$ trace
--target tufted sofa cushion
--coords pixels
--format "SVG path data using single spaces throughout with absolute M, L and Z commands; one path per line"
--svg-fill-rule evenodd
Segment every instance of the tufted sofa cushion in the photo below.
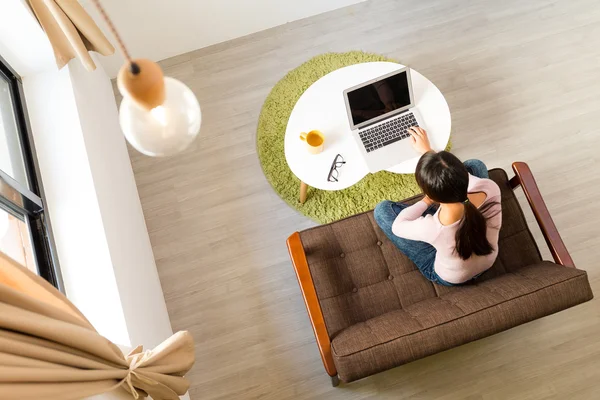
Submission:
M 490 177 L 501 187 L 502 197 L 503 223 L 500 234 L 499 255 L 494 265 L 474 283 L 459 287 L 446 287 L 433 284 L 424 278 L 413 263 L 396 248 L 375 223 L 372 212 L 363 213 L 340 221 L 303 231 L 300 235 L 329 336 L 332 342 L 332 352 L 340 379 L 350 381 L 489 335 L 590 299 L 592 295 L 585 272 L 543 261 L 528 226 L 504 170 L 490 170 Z
M 453 288 L 446 294 L 419 302 L 405 308 L 396 310 L 354 325 L 340 332 L 332 341 L 332 353 L 341 380 L 348 382 L 475 340 L 491 335 L 518 325 L 562 310 L 591 299 L 592 295 L 585 271 L 568 268 L 546 261 L 478 284 L 461 288 Z

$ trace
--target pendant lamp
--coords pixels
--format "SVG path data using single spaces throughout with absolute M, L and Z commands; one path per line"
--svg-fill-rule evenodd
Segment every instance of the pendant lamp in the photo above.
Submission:
M 120 107 L 120 125 L 127 140 L 134 148 L 145 155 L 158 157 L 172 155 L 180 152 L 187 148 L 198 135 L 201 123 L 201 111 L 200 106 L 194 94 L 188 87 L 178 80 L 164 76 L 162 70 L 158 64 L 148 59 L 132 59 L 110 19 L 98 0 L 92 0 L 117 42 L 118 46 L 126 61 L 120 70 L 117 77 L 117 86 L 123 97 Z

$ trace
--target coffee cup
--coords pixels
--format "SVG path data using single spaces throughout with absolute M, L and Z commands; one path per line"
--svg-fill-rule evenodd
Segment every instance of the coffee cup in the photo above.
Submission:
M 324 140 L 325 140 L 324 136 L 319 130 L 313 130 L 308 132 L 309 133 L 304 132 L 300 134 L 300 139 L 306 142 L 309 153 L 313 154 L 317 154 L 322 152 L 324 147 Z

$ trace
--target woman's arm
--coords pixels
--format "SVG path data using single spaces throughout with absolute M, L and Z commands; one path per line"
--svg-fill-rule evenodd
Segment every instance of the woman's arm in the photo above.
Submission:
M 408 239 L 429 242 L 431 238 L 430 230 L 428 227 L 430 224 L 431 218 L 426 218 L 422 216 L 423 214 L 431 204 L 431 200 L 427 197 L 413 205 L 402 210 L 392 224 L 392 231 L 396 236 Z
M 432 240 L 431 227 L 432 218 L 426 218 L 422 216 L 429 206 L 435 203 L 426 195 L 422 200 L 409 207 L 402 210 L 392 225 L 392 232 L 397 236 L 408 239 L 429 242 Z M 411 142 L 414 148 L 418 153 L 423 154 L 432 151 L 426 131 L 419 127 L 409 127 L 408 132 L 411 136 Z
M 412 221 L 420 218 L 430 205 L 424 198 L 418 202 L 402 210 L 398 215 L 395 221 L 396 222 Z

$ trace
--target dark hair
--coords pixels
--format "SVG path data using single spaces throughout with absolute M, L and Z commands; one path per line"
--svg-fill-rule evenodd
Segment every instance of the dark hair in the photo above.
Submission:
M 472 254 L 479 255 L 487 255 L 493 252 L 493 248 L 486 237 L 487 219 L 491 217 L 486 215 L 490 208 L 497 203 L 490 201 L 479 209 L 468 200 L 467 193 L 469 181 L 469 174 L 463 163 L 454 155 L 445 151 L 439 152 L 427 152 L 420 159 L 416 168 L 416 181 L 425 194 L 435 202 L 444 203 L 464 203 L 464 214 L 455 236 L 457 254 L 464 260 L 470 258 Z

